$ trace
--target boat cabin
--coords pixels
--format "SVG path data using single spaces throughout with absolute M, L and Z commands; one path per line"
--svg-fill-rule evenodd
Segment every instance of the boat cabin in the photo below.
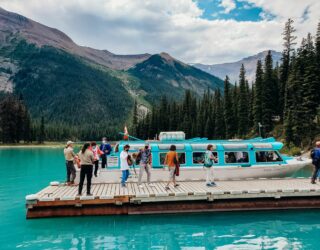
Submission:
M 118 158 L 120 153 L 126 144 L 130 145 L 129 154 L 138 153 L 148 142 L 152 155 L 152 168 L 163 168 L 166 154 L 168 152 L 171 145 L 175 145 L 181 167 L 191 168 L 196 167 L 202 167 L 204 163 L 204 156 L 209 144 L 213 145 L 213 153 L 216 159 L 214 167 L 234 166 L 249 167 L 253 165 L 268 164 L 285 164 L 287 160 L 292 158 L 280 154 L 279 151 L 284 145 L 280 142 L 276 142 L 274 138 L 257 138 L 246 140 L 209 140 L 206 138 L 201 138 L 185 139 L 183 132 L 161 132 L 166 134 L 160 134 L 159 141 L 140 141 L 134 140 L 124 141 L 120 141 L 115 150 L 112 156 Z M 119 167 L 120 163 L 118 160 L 114 167 Z

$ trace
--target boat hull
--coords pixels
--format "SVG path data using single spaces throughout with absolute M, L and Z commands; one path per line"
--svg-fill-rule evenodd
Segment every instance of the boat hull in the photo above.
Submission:
M 311 159 L 297 159 L 287 160 L 287 164 L 258 165 L 253 165 L 249 167 L 233 166 L 214 166 L 214 176 L 215 180 L 229 180 L 236 179 L 259 178 L 280 178 L 289 177 L 299 170 L 306 166 L 311 164 Z M 181 181 L 186 180 L 205 180 L 205 171 L 204 167 L 181 167 L 179 177 L 176 179 Z M 95 183 L 110 183 L 119 182 L 121 177 L 121 170 L 117 169 L 100 169 L 99 172 L 98 177 L 93 177 L 92 182 Z M 168 169 L 163 169 L 153 168 L 151 171 L 151 181 L 167 181 L 169 176 Z M 139 168 L 136 167 L 136 174 L 133 169 L 130 170 L 131 176 L 127 182 L 133 182 L 137 181 L 137 177 L 139 174 Z M 78 183 L 80 174 L 78 169 L 78 171 L 76 180 Z M 146 174 L 144 174 L 143 181 L 146 181 Z

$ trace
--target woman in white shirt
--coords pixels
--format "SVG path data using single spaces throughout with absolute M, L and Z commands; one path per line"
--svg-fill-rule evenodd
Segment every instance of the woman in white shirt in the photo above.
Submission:
M 213 152 L 213 145 L 209 144 L 205 153 L 204 167 L 206 170 L 206 186 L 211 187 L 216 186 L 216 185 L 213 181 L 213 165 L 217 160 L 214 156 L 212 150 Z
M 121 185 L 122 187 L 126 187 L 126 184 L 125 184 L 128 178 L 129 174 L 129 165 L 128 160 L 129 156 L 128 152 L 130 148 L 130 146 L 129 145 L 125 145 L 123 150 L 120 154 L 120 168 L 122 171 Z

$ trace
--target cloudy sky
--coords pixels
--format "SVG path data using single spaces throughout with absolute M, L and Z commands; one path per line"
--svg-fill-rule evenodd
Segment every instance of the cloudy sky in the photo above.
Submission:
M 78 44 L 111 51 L 118 54 L 157 53 L 164 51 L 183 61 L 193 63 L 197 62 L 209 64 L 233 61 L 269 49 L 281 51 L 282 47 L 281 35 L 285 21 L 290 17 L 294 19 L 299 40 L 309 32 L 315 34 L 317 24 L 320 19 L 320 0 L 315 0 L 0 0 L 0 6 L 10 11 L 17 12 L 43 24 L 56 28 L 66 33 Z

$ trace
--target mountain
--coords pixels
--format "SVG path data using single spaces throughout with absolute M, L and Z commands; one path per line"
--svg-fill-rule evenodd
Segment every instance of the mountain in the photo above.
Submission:
M 153 55 L 146 54 L 140 55 L 116 55 L 104 50 L 97 50 L 76 45 L 67 35 L 58 30 L 40 24 L 20 15 L 0 9 L 0 92 L 11 92 L 23 98 L 31 113 L 33 119 L 38 122 L 43 115 L 47 123 L 47 128 L 53 134 L 60 135 L 52 139 L 65 138 L 71 135 L 80 135 L 80 138 L 94 138 L 111 131 L 116 132 L 125 122 L 130 124 L 134 101 L 137 101 L 139 110 L 145 112 L 151 104 L 157 102 L 162 94 L 166 94 L 168 98 L 176 99 L 182 96 L 185 89 L 191 89 L 200 95 L 207 89 L 223 88 L 222 80 L 177 60 L 165 53 Z
M 226 75 L 228 75 L 232 83 L 239 80 L 239 73 L 241 65 L 244 64 L 246 70 L 246 74 L 247 78 L 250 82 L 254 81 L 257 61 L 261 60 L 263 63 L 268 51 L 264 51 L 255 55 L 244 58 L 238 61 L 234 62 L 219 64 L 208 65 L 202 64 L 192 64 L 193 66 L 198 68 L 208 73 L 216 76 L 222 79 L 224 79 Z M 281 63 L 281 52 L 271 51 L 274 65 L 278 62 Z
M 0 9 L 0 31 L 13 34 L 18 34 L 29 42 L 35 44 L 40 47 L 46 45 L 65 50 L 70 53 L 82 57 L 95 63 L 103 65 L 113 69 L 127 69 L 140 62 L 150 57 L 150 54 L 130 55 L 117 55 L 105 50 L 99 50 L 87 47 L 80 46 L 76 44 L 65 34 L 57 29 L 51 28 L 29 19 L 21 15 L 7 11 L 1 8 Z M 0 40 L 3 40 L 4 34 L 0 35 Z
M 218 88 L 223 89 L 223 81 L 220 79 L 205 72 L 175 59 L 166 53 L 160 53 L 153 56 L 129 69 L 129 73 L 139 79 L 140 83 L 140 88 L 149 94 L 146 95 L 147 100 L 151 101 L 155 99 L 159 99 L 162 95 L 170 95 L 175 98 L 180 98 L 184 93 L 183 89 L 189 89 L 201 96 L 205 91 L 209 89 L 213 91 Z

